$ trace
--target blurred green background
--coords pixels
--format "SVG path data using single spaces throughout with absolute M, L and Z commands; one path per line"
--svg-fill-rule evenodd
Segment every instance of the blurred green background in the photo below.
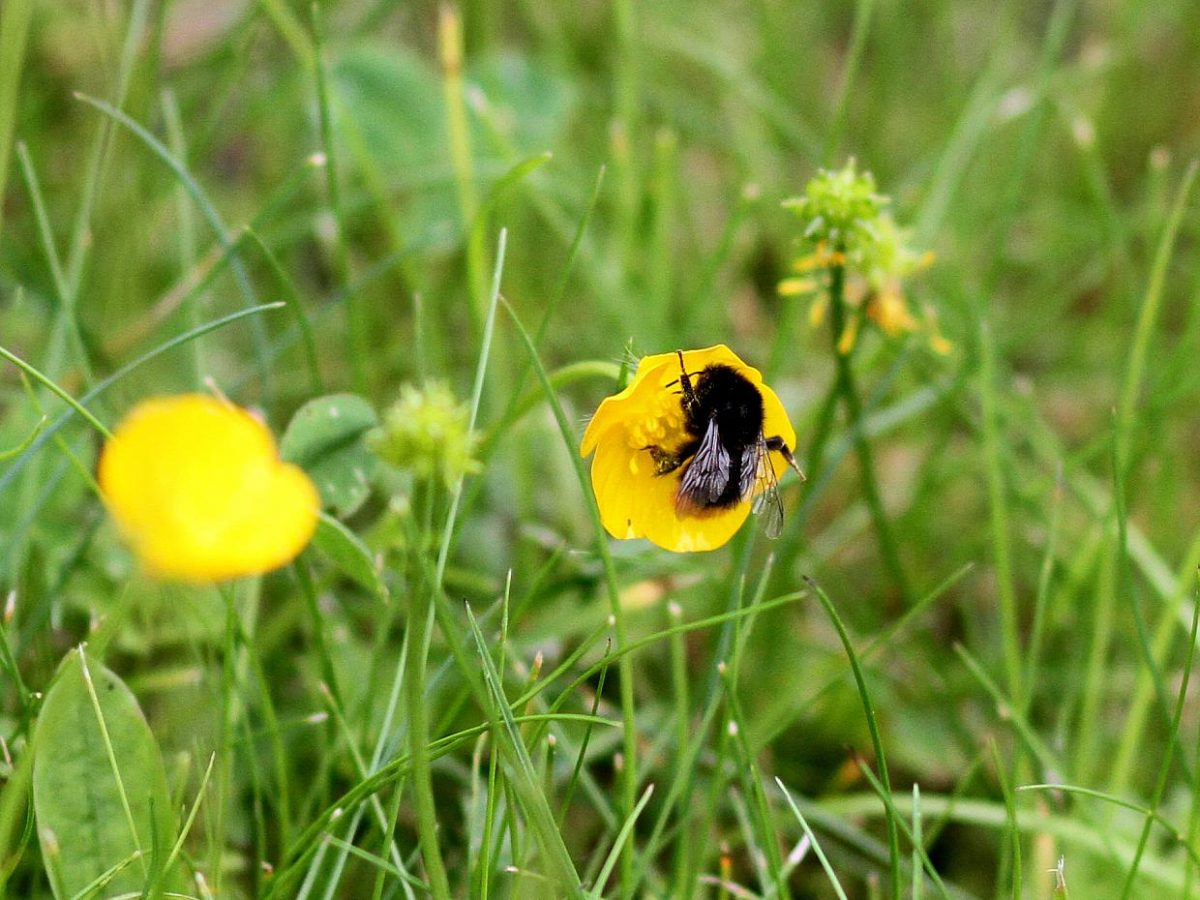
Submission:
M 1200 145 L 1200 5 L 1188 2 L 631 3 L 436 3 L 4 0 L 0 17 L 0 344 L 77 397 L 186 330 L 263 302 L 288 301 L 171 349 L 120 376 L 87 404 L 110 427 L 140 397 L 215 386 L 281 431 L 301 403 L 327 391 L 357 391 L 382 410 L 405 382 L 445 379 L 461 398 L 471 395 L 501 228 L 507 229 L 501 293 L 531 332 L 547 317 L 539 351 L 547 370 L 724 342 L 766 373 L 797 425 L 800 463 L 835 375 L 827 331 L 809 326 L 807 303 L 775 292 L 803 247 L 795 218 L 780 205 L 820 169 L 857 159 L 935 264 L 906 288 L 913 305 L 935 307 L 954 353 L 866 333 L 854 357 L 884 502 L 914 596 L 900 593 L 881 561 L 845 422 L 838 416 L 820 480 L 783 482 L 789 526 L 774 544 L 747 530 L 729 550 L 675 557 L 638 543 L 612 545 L 631 637 L 662 636 L 674 601 L 688 622 L 818 581 L 834 599 L 865 661 L 898 803 L 916 782 L 928 799 L 925 842 L 951 896 L 1050 896 L 1059 855 L 1076 897 L 1114 897 L 1133 868 L 1132 896 L 1189 891 L 1197 843 L 1197 710 L 1191 690 L 1177 718 L 1200 549 L 1196 398 L 1200 395 L 1200 218 L 1181 186 Z M 740 721 L 744 748 L 706 725 L 689 802 L 663 812 L 666 837 L 651 832 L 683 741 L 716 688 L 709 675 L 735 638 L 727 623 L 691 633 L 680 648 L 664 637 L 635 656 L 641 779 L 660 787 L 633 833 L 642 896 L 711 895 L 727 847 L 734 882 L 765 893 L 735 766 L 754 760 L 784 855 L 803 833 L 772 777 L 794 792 L 850 896 L 869 896 L 888 869 L 880 803 L 854 761 L 872 748 L 844 650 L 812 596 L 738 625 L 736 702 L 718 702 L 717 722 Z M 165 757 L 174 797 L 193 797 L 219 722 L 225 611 L 215 593 L 157 586 L 137 574 L 87 480 L 99 442 L 78 420 L 22 449 L 44 413 L 53 421 L 67 406 L 8 366 L 0 378 L 0 482 L 0 590 L 8 594 L 0 732 L 19 760 L 33 715 L 20 692 L 44 690 L 66 650 L 85 638 L 137 694 Z M 313 618 L 289 571 L 265 578 L 248 642 L 279 722 L 271 724 L 246 673 L 247 728 L 285 736 L 282 759 L 252 736 L 230 748 L 223 834 L 204 810 L 188 845 L 193 857 L 226 866 L 228 896 L 261 895 L 295 835 L 358 779 L 349 747 L 377 738 L 405 612 L 405 566 L 389 571 L 389 606 L 316 557 L 321 617 Z M 446 585 L 449 597 L 487 609 L 513 577 L 509 651 L 515 697 L 536 651 L 557 666 L 609 613 L 583 493 L 517 333 L 501 310 L 481 400 L 486 470 L 468 484 Z M 595 873 L 614 837 L 616 728 L 596 732 L 563 834 L 581 872 Z M 459 896 L 474 895 L 470 746 L 434 764 L 444 852 Z M 49 895 L 18 791 L 8 791 L 4 869 L 13 896 Z M 482 722 L 440 634 L 433 642 L 435 736 Z M 408 552 L 387 495 L 408 490 L 382 478 L 372 500 L 347 523 L 382 558 Z M 559 397 L 576 432 L 613 383 L 604 364 L 563 374 Z M 317 866 L 313 892 L 367 897 L 378 868 L 354 855 L 338 877 Z M 796 897 L 835 896 L 811 853 L 785 879 Z M 339 684 L 348 732 L 311 720 L 330 676 Z M 270 785 L 282 767 L 293 780 L 292 822 L 281 822 Z M 1130 803 L 1058 791 L 1011 791 L 1035 782 L 1071 783 Z M 570 779 L 573 757 L 543 764 L 550 796 Z M 1164 817 L 1137 866 L 1131 862 L 1149 808 Z M 672 669 L 680 653 L 696 680 L 682 708 Z M 402 811 L 396 836 L 406 855 L 416 847 L 412 818 Z M 619 721 L 615 667 L 599 710 Z M 499 879 L 495 892 L 530 897 L 531 881 Z M 503 413 L 529 391 L 528 412 L 515 423 Z M 589 712 L 594 676 L 569 706 Z

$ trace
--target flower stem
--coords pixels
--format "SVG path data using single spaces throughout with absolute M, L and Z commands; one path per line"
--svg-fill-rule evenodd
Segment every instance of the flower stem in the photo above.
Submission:
M 862 404 L 856 386 L 850 360 L 852 349 L 839 347 L 846 325 L 847 312 L 844 300 L 845 268 L 839 264 L 830 266 L 830 285 L 832 346 L 837 368 L 836 389 L 842 400 L 859 461 L 862 489 L 872 517 L 884 563 L 906 606 L 913 598 L 884 508 L 875 474 L 873 454 L 863 426 Z M 843 248 L 839 247 L 839 254 L 844 253 Z
M 438 841 L 436 811 L 433 795 L 428 747 L 429 718 L 425 695 L 425 676 L 432 621 L 434 585 L 421 584 L 413 593 L 410 606 L 408 627 L 410 631 L 409 650 L 405 683 L 408 711 L 412 786 L 420 847 L 432 896 L 438 900 L 448 900 L 451 896 L 448 880 Z M 429 525 L 434 497 L 433 485 L 426 485 L 420 493 L 424 493 L 424 538 L 430 533 Z

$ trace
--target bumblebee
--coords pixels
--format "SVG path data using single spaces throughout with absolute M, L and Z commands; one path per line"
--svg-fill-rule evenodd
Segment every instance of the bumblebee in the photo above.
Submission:
M 654 445 L 647 447 L 660 477 L 680 471 L 675 507 L 679 516 L 702 515 L 728 509 L 753 498 L 755 514 L 761 515 L 765 533 L 774 539 L 782 531 L 783 507 L 769 453 L 778 453 L 804 479 L 791 450 L 781 436 L 763 434 L 764 410 L 762 394 L 752 382 L 730 365 L 710 364 L 698 372 L 688 373 L 681 350 L 677 352 L 680 364 L 679 390 L 687 440 L 673 452 Z

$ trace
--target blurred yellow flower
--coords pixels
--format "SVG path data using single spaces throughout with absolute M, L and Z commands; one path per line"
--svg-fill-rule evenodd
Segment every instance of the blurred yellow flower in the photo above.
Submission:
M 746 520 L 756 495 L 771 488 L 790 462 L 796 434 L 778 397 L 763 381 L 759 371 L 747 365 L 724 344 L 708 348 L 644 356 L 631 383 L 624 390 L 603 400 L 585 431 L 580 451 L 584 457 L 595 451 L 590 473 L 603 525 L 612 536 L 622 539 L 643 537 L 668 550 L 683 552 L 712 550 L 725 544 Z M 690 432 L 680 373 L 685 370 L 694 389 L 714 369 L 731 379 L 744 398 L 761 397 L 761 422 L 749 418 L 756 442 L 742 453 L 736 435 L 722 435 L 722 448 L 713 447 L 710 459 L 719 459 L 727 466 L 721 499 L 699 504 L 680 491 L 697 458 L 706 452 L 693 428 Z M 734 469 L 746 472 L 745 482 L 728 477 Z M 763 472 L 752 471 L 761 456 L 766 458 Z
M 122 420 L 101 454 L 98 477 L 106 506 L 148 570 L 156 576 L 194 582 L 211 582 L 269 571 L 293 559 L 309 541 L 315 529 L 320 502 L 315 486 L 300 468 L 280 461 L 274 438 L 265 425 L 244 410 L 216 397 L 198 394 L 145 399 Z

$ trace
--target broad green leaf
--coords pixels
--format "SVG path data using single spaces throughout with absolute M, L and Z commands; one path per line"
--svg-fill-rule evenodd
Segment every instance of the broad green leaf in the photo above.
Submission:
M 343 574 L 381 599 L 385 604 L 389 599 L 388 592 L 375 565 L 371 552 L 359 537 L 335 518 L 322 513 L 312 542 L 334 565 Z
M 376 459 L 365 447 L 364 435 L 378 424 L 377 413 L 367 401 L 353 394 L 335 394 L 312 400 L 296 411 L 281 440 L 281 453 L 283 458 L 304 468 L 317 486 L 324 506 L 332 509 L 340 518 L 353 514 L 368 497 Z
M 154 875 L 155 860 L 164 860 L 177 833 L 164 767 L 157 744 L 133 694 L 117 676 L 94 660 L 84 660 L 82 648 L 69 652 L 43 702 L 34 733 L 33 800 L 43 857 L 56 897 L 73 896 L 109 873 L 113 876 L 104 886 L 105 896 L 142 891 Z M 171 887 L 182 879 L 168 876 L 163 883 Z

